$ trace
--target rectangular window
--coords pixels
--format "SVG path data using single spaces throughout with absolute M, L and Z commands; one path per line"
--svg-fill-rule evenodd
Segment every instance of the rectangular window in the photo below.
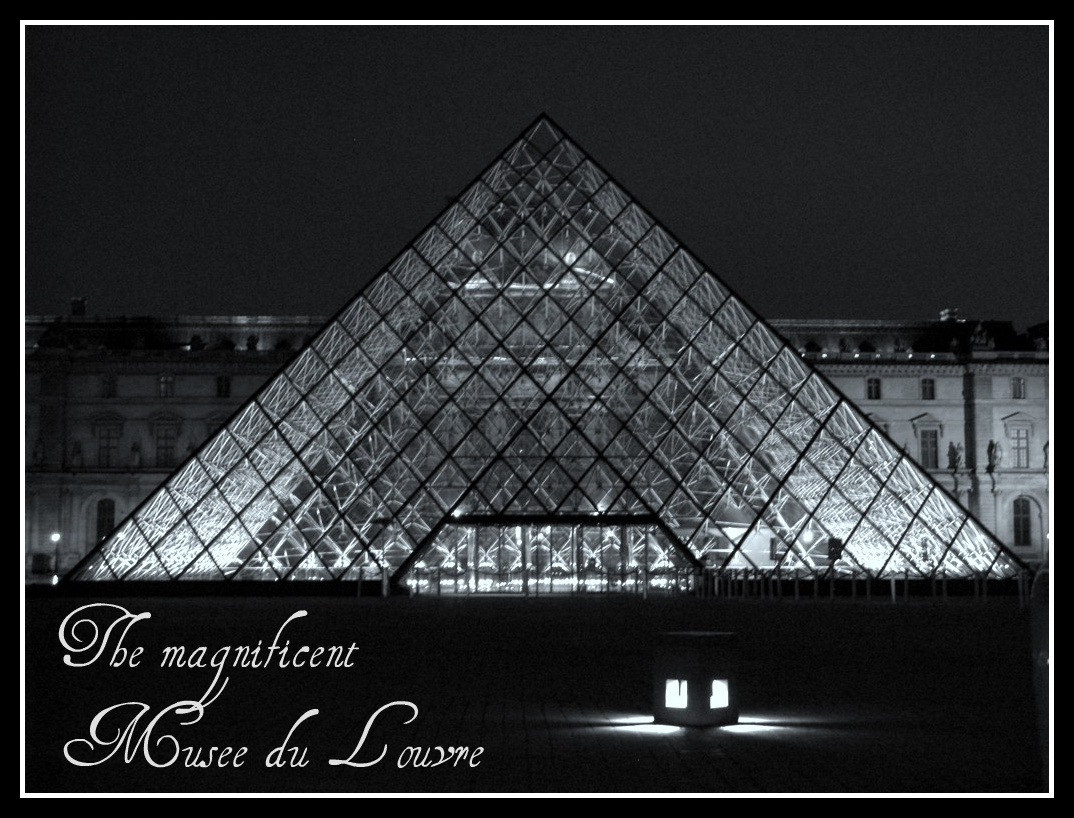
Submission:
M 97 519 L 96 523 L 97 541 L 104 539 L 115 528 L 115 502 L 111 499 L 103 499 L 98 501 L 97 506 Z
M 226 398 L 231 396 L 231 378 L 227 375 L 221 375 L 216 377 L 216 396 L 222 398 Z
M 1020 377 L 1015 377 L 1011 379 L 1011 397 L 1014 399 L 1026 399 L 1025 379 Z
M 1029 430 L 1025 428 L 1017 428 L 1012 430 L 1013 444 L 1013 468 L 1029 468 Z
M 175 463 L 176 447 L 178 430 L 176 426 L 170 425 L 158 425 L 155 429 L 156 457 L 156 467 L 172 467 Z
M 1013 508 L 1014 546 L 1027 547 L 1031 545 L 1031 518 L 1030 514 L 1031 508 L 1030 502 L 1027 498 L 1022 497 L 1014 499 Z
M 921 380 L 921 400 L 935 400 L 935 380 L 931 378 L 925 378 Z
M 98 466 L 102 468 L 111 468 L 119 465 L 118 458 L 119 443 L 121 430 L 119 425 L 104 425 L 97 428 L 99 445 L 98 450 Z
M 866 386 L 866 398 L 872 400 L 877 400 L 881 399 L 881 380 L 878 378 L 868 378 Z
M 923 429 L 920 433 L 921 459 L 921 465 L 927 469 L 935 469 L 939 468 L 939 431 L 936 429 Z
M 174 378 L 171 374 L 160 375 L 159 382 L 159 397 L 164 398 L 170 398 L 174 397 Z
M 115 398 L 117 395 L 117 379 L 115 374 L 107 373 L 101 376 L 100 388 L 101 398 Z

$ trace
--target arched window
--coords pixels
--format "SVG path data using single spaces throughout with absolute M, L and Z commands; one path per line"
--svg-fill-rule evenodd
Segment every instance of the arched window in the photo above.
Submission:
M 1013 542 L 1014 546 L 1027 547 L 1032 545 L 1032 518 L 1031 514 L 1032 506 L 1030 499 L 1026 497 L 1017 497 L 1013 503 L 1013 527 L 1014 533 Z
M 111 533 L 115 526 L 115 502 L 111 499 L 106 498 L 98 501 L 96 505 L 96 540 L 98 542 Z

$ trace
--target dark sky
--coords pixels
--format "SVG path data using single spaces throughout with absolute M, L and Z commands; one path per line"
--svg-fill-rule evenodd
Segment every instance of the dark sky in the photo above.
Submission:
M 91 315 L 334 314 L 540 113 L 546 112 L 629 192 L 753 307 L 768 317 L 929 319 L 950 306 L 973 318 L 1013 320 L 1020 329 L 1049 318 L 1049 26 L 546 26 L 538 27 L 218 26 L 25 26 L 25 314 L 63 314 L 72 296 L 85 296 Z

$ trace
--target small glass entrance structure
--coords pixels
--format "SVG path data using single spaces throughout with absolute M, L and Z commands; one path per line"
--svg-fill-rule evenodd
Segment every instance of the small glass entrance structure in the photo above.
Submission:
M 620 592 L 645 594 L 651 591 L 691 591 L 697 576 L 697 563 L 681 545 L 677 545 L 654 517 L 607 514 L 603 520 L 586 519 L 573 515 L 552 516 L 476 517 L 454 520 L 442 528 L 405 574 L 405 585 L 414 593 L 453 594 L 487 593 L 532 595 Z

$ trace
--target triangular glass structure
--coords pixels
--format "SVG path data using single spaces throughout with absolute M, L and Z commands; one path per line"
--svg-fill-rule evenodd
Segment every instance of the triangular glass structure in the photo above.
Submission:
M 445 591 L 632 590 L 681 586 L 703 568 L 780 570 L 795 575 L 896 576 L 1011 576 L 1020 562 L 545 116 L 534 123 L 420 235 L 324 327 L 309 345 L 74 569 L 74 580 L 344 580 L 386 578 Z

